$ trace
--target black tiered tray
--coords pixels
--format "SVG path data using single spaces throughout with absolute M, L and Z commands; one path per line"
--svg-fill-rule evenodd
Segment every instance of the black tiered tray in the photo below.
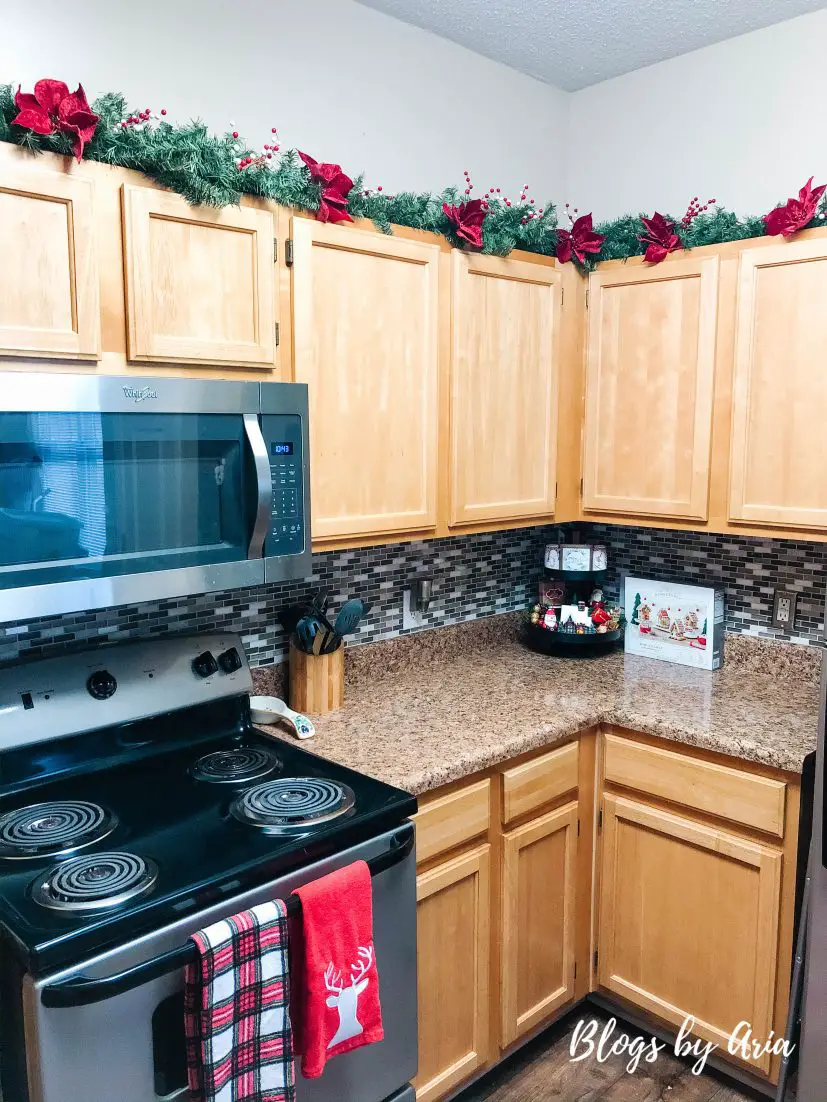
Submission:
M 560 630 L 552 631 L 527 621 L 523 626 L 521 635 L 523 643 L 536 652 L 562 657 L 577 658 L 597 657 L 614 649 L 623 642 L 624 634 L 623 626 L 612 632 L 579 634 Z

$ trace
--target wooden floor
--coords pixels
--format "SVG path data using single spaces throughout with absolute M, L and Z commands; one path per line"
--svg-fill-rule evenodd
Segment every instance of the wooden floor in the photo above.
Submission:
M 612 1056 L 604 1063 L 599 1063 L 593 1056 L 576 1063 L 571 1063 L 569 1046 L 575 1024 L 582 1018 L 597 1018 L 602 1027 L 608 1016 L 586 1005 L 533 1041 L 503 1065 L 459 1095 L 455 1102 L 751 1102 L 764 1096 L 744 1092 L 729 1081 L 712 1073 L 696 1076 L 668 1049 L 659 1054 L 656 1063 L 642 1064 L 633 1075 L 627 1072 L 628 1057 Z M 617 1031 L 637 1037 L 638 1031 L 618 1020 Z

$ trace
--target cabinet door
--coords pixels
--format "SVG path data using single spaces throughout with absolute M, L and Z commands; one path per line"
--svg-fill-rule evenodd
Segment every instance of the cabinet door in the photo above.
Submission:
M 90 181 L 24 164 L 18 165 L 5 162 L 0 179 L 0 355 L 44 356 L 95 359 L 100 356 L 99 278 L 94 235 L 94 186 Z
M 571 803 L 505 834 L 502 892 L 502 1046 L 507 1046 L 538 1025 L 547 1017 L 574 998 L 575 930 L 575 867 L 578 811 L 576 803 Z
M 275 359 L 275 270 L 274 223 L 270 212 L 246 207 L 220 209 L 192 207 L 181 196 L 148 188 L 123 185 L 123 212 L 129 358 L 137 360 L 271 367 Z
M 678 1028 L 688 1016 L 695 1019 L 692 1034 L 721 1046 L 724 1054 L 731 1033 L 741 1020 L 750 1022 L 754 1037 L 768 1039 L 773 1025 L 782 853 L 711 827 L 622 797 L 604 796 L 604 817 L 598 948 L 598 984 Z M 760 1057 L 752 1069 L 768 1075 L 771 1057 Z
M 707 516 L 714 378 L 718 274 L 717 257 L 666 262 L 656 267 L 637 265 L 600 271 L 590 277 L 584 453 L 583 508 L 587 510 L 706 520 Z
M 435 1102 L 489 1061 L 490 1047 L 489 986 L 490 948 L 490 845 L 484 845 L 465 855 L 446 862 L 417 877 L 419 1071 L 415 1083 L 418 1102 Z
M 295 218 L 293 272 L 295 379 L 309 385 L 313 535 L 320 539 L 433 529 L 436 523 L 438 408 L 438 246 Z
M 453 335 L 451 377 L 451 525 L 514 519 L 553 514 L 555 505 L 558 358 L 562 277 L 554 268 L 538 264 L 455 252 L 453 258 Z
M 730 519 L 783 525 L 827 528 L 827 454 L 823 445 L 821 425 L 827 415 L 827 310 L 827 243 L 824 239 L 747 249 L 740 259 L 733 390 L 732 446 L 730 482 Z

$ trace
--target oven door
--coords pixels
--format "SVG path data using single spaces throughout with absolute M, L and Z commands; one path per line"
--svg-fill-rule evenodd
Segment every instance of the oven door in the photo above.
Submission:
M 158 378 L 127 379 L 20 372 L 0 375 L 0 595 L 7 620 L 65 613 L 264 582 L 263 545 L 269 526 L 273 490 L 270 465 L 260 428 L 258 384 Z
M 243 909 L 274 898 L 285 898 L 295 887 L 353 861 L 378 857 L 393 847 L 414 828 L 408 824 L 278 880 L 269 883 L 48 978 L 24 981 L 24 1011 L 30 1102 L 152 1102 L 186 1098 L 182 970 L 94 1004 L 62 1009 L 45 1008 L 41 994 L 44 987 L 79 977 L 102 978 L 124 971 L 182 945 L 193 931 Z M 306 1080 L 296 1071 L 298 1102 L 378 1102 L 400 1096 L 417 1069 L 417 1001 L 415 856 L 412 847 L 406 857 L 373 877 L 374 932 L 385 1040 L 332 1059 L 320 1080 Z

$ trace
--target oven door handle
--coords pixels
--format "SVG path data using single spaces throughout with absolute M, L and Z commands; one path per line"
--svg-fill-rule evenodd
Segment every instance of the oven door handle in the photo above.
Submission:
M 258 559 L 262 557 L 265 540 L 270 527 L 273 509 L 273 491 L 272 474 L 267 447 L 261 428 L 258 414 L 243 414 L 243 422 L 248 444 L 253 459 L 257 486 L 257 502 L 256 513 L 248 548 L 248 559 Z
M 78 978 L 45 986 L 41 993 L 42 1004 L 48 1008 L 72 1008 L 98 1003 L 122 994 L 176 971 L 197 960 L 197 952 L 194 942 L 188 940 L 186 944 L 134 967 L 101 979 Z M 393 836 L 388 850 L 367 862 L 372 878 L 405 860 L 414 851 L 415 833 L 413 824 L 409 824 Z M 291 895 L 285 902 L 288 916 L 298 915 L 301 910 L 299 896 Z

